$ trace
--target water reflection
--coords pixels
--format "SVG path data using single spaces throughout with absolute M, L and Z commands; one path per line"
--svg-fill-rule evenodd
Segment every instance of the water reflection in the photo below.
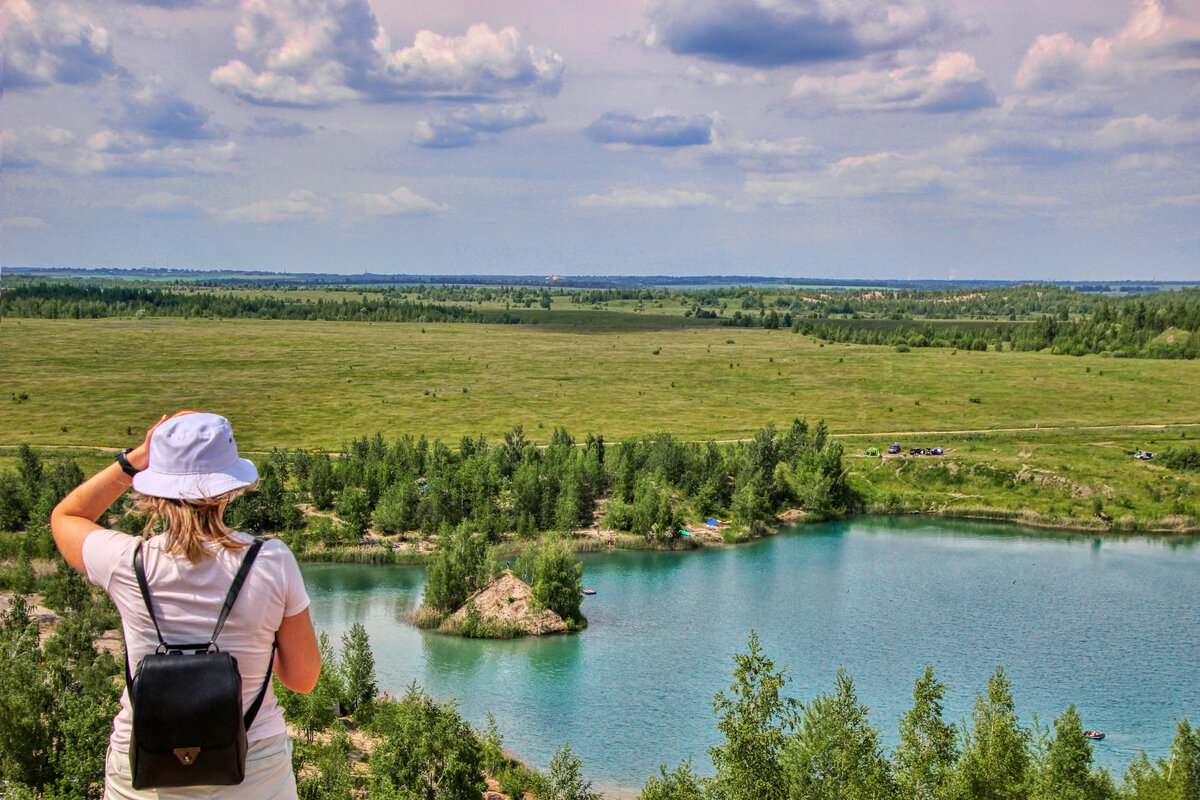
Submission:
M 1014 683 L 1021 719 L 1051 719 L 1074 701 L 1088 726 L 1110 732 L 1096 758 L 1122 771 L 1140 747 L 1162 755 L 1174 734 L 1174 718 L 1197 715 L 1200 614 L 1192 600 L 1200 589 L 1200 555 L 1192 544 L 1132 537 L 1041 536 L 1016 527 L 917 517 L 841 520 L 741 546 L 680 553 L 617 553 L 584 555 L 585 584 L 599 593 L 583 602 L 591 627 L 576 636 L 496 642 L 456 639 L 416 630 L 401 620 L 419 599 L 424 572 L 416 567 L 305 565 L 315 621 L 334 641 L 355 622 L 366 624 L 375 650 L 381 688 L 395 695 L 415 679 L 436 699 L 458 698 L 466 718 L 481 728 L 488 710 L 495 714 L 508 746 L 542 768 L 556 748 L 568 740 L 584 760 L 587 774 L 605 785 L 639 786 L 662 764 L 695 755 L 697 770 L 709 768 L 705 750 L 718 739 L 711 704 L 714 693 L 729 683 L 734 653 L 744 649 L 749 629 L 757 629 L 768 654 L 792 670 L 791 694 L 803 700 L 830 689 L 838 667 L 849 669 L 885 742 L 895 744 L 897 723 L 910 702 L 912 683 L 930 663 L 949 686 L 946 719 L 965 717 L 994 667 L 1003 664 Z

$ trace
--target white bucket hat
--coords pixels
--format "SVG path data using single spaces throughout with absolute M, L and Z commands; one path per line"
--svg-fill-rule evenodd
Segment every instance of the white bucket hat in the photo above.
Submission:
M 209 413 L 194 413 L 171 418 L 157 427 L 151 435 L 148 468 L 133 476 L 133 489 L 145 495 L 176 499 L 205 499 L 253 484 L 259 475 L 252 461 L 239 457 L 230 423 L 224 417 Z

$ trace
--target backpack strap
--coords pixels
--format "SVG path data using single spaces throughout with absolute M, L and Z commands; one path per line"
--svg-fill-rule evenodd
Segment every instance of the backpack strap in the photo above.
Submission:
M 228 592 L 220 615 L 210 641 L 210 647 L 214 644 L 230 612 L 244 582 L 265 540 L 256 537 L 244 556 Z M 275 653 L 277 648 L 277 640 L 273 640 L 269 661 L 262 685 L 244 716 L 244 730 L 249 730 L 265 698 L 265 694 L 271 683 Z
M 217 622 L 208 644 L 209 648 L 213 647 L 217 638 L 223 627 L 244 582 L 265 540 L 255 537 L 244 556 L 228 591 Z M 161 646 L 165 649 L 169 648 L 163 637 L 151 603 L 150 592 L 145 573 L 142 554 L 142 541 L 138 541 L 133 558 L 133 566 L 143 600 L 153 624 Z M 270 657 L 263 684 L 243 717 L 245 729 L 249 730 L 265 698 L 265 694 L 271 682 L 273 663 L 277 646 L 277 640 L 273 640 Z M 128 655 L 126 650 L 125 666 L 127 687 L 132 685 Z
M 273 663 L 277 646 L 277 640 L 273 640 L 272 645 L 270 658 L 262 686 L 244 715 L 244 727 L 248 732 L 264 700 L 267 690 L 271 683 L 273 670 Z
M 156 632 L 160 645 L 166 648 L 166 643 L 162 635 L 156 616 L 152 607 L 149 588 L 145 573 L 142 552 L 143 540 L 138 540 L 133 557 L 133 567 L 142 597 Z
M 234 578 L 228 591 L 217 622 L 209 642 L 210 647 L 214 644 L 231 610 L 251 567 L 264 543 L 263 539 L 255 537 L 253 542 L 249 547 L 243 557 L 239 569 Z

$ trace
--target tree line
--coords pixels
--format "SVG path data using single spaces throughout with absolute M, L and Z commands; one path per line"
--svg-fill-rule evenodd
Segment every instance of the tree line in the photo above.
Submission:
M 580 305 L 632 299 L 663 305 L 670 301 L 685 307 L 684 317 L 717 320 L 720 325 L 750 328 L 787 329 L 833 342 L 885 345 L 900 348 L 935 347 L 1012 349 L 1074 355 L 1105 353 L 1118 357 L 1195 358 L 1200 351 L 1200 290 L 1192 289 L 1117 298 L 1042 284 L 948 291 L 880 290 L 825 291 L 771 287 L 728 287 L 689 291 L 648 288 L 588 289 L 435 285 L 393 288 L 341 287 L 347 298 L 332 300 L 205 291 L 203 286 L 179 285 L 167 289 L 135 283 L 21 280 L 0 293 L 0 316 L 80 319 L 140 316 L 399 322 L 520 323 L 538 319 L 518 312 L 523 308 L 550 309 L 555 297 Z M 505 310 L 478 308 L 483 302 L 504 302 Z M 1162 338 L 1171 329 L 1179 335 Z M 991 325 L 967 324 L 989 320 Z
M 796 320 L 791 327 L 794 332 L 812 335 L 827 341 L 911 347 L 950 347 L 979 350 L 988 348 L 1027 351 L 1047 350 L 1062 355 L 1108 354 L 1115 357 L 1172 358 L 1193 359 L 1200 355 L 1200 299 L 1191 299 L 1151 306 L 1142 300 L 1130 300 L 1116 306 L 1105 303 L 1088 316 L 1072 320 L 1044 314 L 1028 324 L 971 327 L 924 324 L 897 324 L 889 329 L 864 322 L 844 320 Z M 1174 329 L 1176 336 L 1164 337 L 1164 332 Z
M 234 295 L 116 286 L 111 287 L 59 282 L 20 285 L 5 290 L 0 297 L 0 316 L 55 319 L 88 319 L 148 316 L 185 318 L 379 322 L 470 323 L 515 324 L 521 322 L 520 318 L 505 311 L 480 309 L 463 305 L 430 303 L 410 300 L 387 293 L 363 293 L 359 297 L 335 300 L 298 298 L 283 299 L 264 295 Z
M 509 533 L 528 540 L 547 532 L 570 532 L 593 521 L 603 503 L 602 522 L 613 529 L 638 535 L 654 545 L 676 542 L 685 521 L 730 517 L 745 530 L 764 524 L 785 508 L 800 507 L 816 515 L 835 515 L 857 507 L 858 500 L 846 483 L 842 445 L 831 438 L 823 422 L 813 425 L 797 418 L 782 434 L 769 424 L 744 443 L 685 442 L 666 432 L 612 444 L 590 433 L 581 443 L 563 428 L 556 428 L 545 446 L 534 445 L 517 424 L 495 444 L 482 437 L 462 437 L 456 450 L 440 441 L 406 435 L 388 443 L 380 432 L 348 442 L 339 456 L 300 450 L 271 452 L 259 465 L 259 490 L 232 502 L 226 518 L 250 531 L 296 531 L 292 544 L 300 552 L 318 543 L 331 547 L 356 541 L 370 529 L 387 536 L 449 535 L 462 525 L 491 545 Z M 318 516 L 302 531 L 298 502 L 336 517 Z

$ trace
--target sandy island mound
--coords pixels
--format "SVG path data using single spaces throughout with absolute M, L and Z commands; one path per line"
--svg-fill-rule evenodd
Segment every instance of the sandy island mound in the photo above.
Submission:
M 464 620 L 469 605 L 473 602 L 483 622 L 495 622 L 503 626 L 518 628 L 528 635 L 541 635 L 565 632 L 567 627 L 563 619 L 551 610 L 535 610 L 531 587 L 507 569 L 486 586 L 471 595 L 467 602 L 450 616 L 442 626 L 454 629 L 459 628 Z

